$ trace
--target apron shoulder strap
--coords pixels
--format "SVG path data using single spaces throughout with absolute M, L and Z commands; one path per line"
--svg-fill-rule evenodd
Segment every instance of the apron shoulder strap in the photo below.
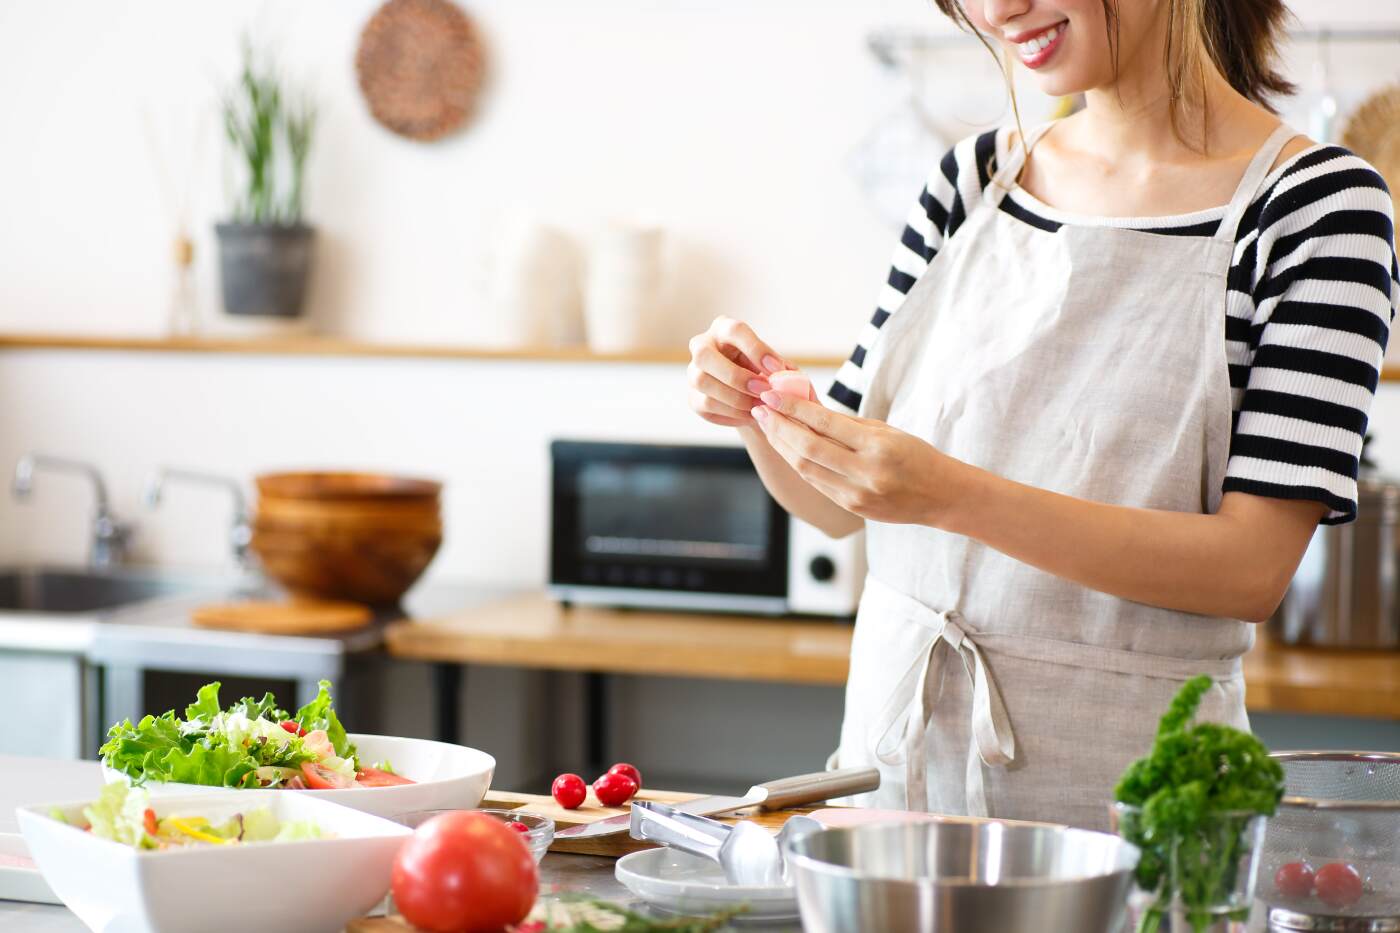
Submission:
M 984 190 L 983 195 L 997 204 L 1015 182 L 1025 162 L 1027 150 L 1035 145 L 1038 140 L 1054 125 L 1056 121 L 1050 121 L 1031 129 L 1026 135 L 1026 146 L 1011 143 L 1004 164 L 1000 165 Z
M 1287 123 L 1281 123 L 1256 152 L 1245 171 L 1220 223 L 1214 238 L 1232 243 L 1236 241 L 1240 222 L 1262 186 L 1279 154 L 1288 141 L 1299 134 Z

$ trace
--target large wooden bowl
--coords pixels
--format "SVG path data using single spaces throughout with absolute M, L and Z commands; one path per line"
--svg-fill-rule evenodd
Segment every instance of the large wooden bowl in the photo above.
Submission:
M 330 600 L 346 600 L 373 605 L 393 605 L 415 583 L 434 558 L 443 538 L 439 498 L 441 485 L 430 481 L 356 473 L 273 474 L 257 478 L 260 492 L 251 545 L 265 572 L 296 597 Z
M 373 473 L 341 471 L 298 471 L 262 474 L 254 478 L 260 497 L 301 500 L 347 500 L 403 503 L 410 501 L 438 501 L 443 484 L 432 480 Z
M 251 546 L 266 573 L 296 597 L 352 601 L 378 606 L 394 606 L 429 566 L 442 542 L 441 530 L 362 528 L 286 528 L 255 521 Z

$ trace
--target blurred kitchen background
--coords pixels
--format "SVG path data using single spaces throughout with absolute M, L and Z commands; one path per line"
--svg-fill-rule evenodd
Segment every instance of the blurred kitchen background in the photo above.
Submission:
M 155 509 L 142 500 L 154 470 L 168 465 L 234 476 L 252 496 L 252 477 L 271 470 L 322 467 L 441 479 L 443 544 L 407 603 L 413 613 L 454 614 L 508 591 L 537 592 L 547 583 L 551 518 L 549 442 L 556 439 L 731 444 L 730 433 L 703 424 L 685 409 L 684 342 L 719 313 L 743 319 L 825 381 L 848 352 L 870 313 L 904 214 L 948 144 L 1010 115 L 988 53 L 920 0 L 474 0 L 470 2 L 54 0 L 0 5 L 0 470 L 35 451 L 88 461 L 102 471 L 114 516 L 134 524 L 127 561 L 206 578 L 232 575 L 233 498 L 216 490 L 171 484 Z M 498 786 L 535 790 L 557 770 L 583 770 L 592 709 L 608 760 L 635 760 L 648 774 L 684 776 L 695 791 L 819 768 L 837 740 L 842 690 L 834 685 L 631 674 L 598 679 L 515 664 L 467 664 L 455 708 L 457 736 L 499 757 Z M 221 102 L 236 90 L 244 39 L 287 89 L 287 106 L 315 108 L 301 217 L 314 230 L 304 303 L 296 315 L 231 314 L 220 264 L 219 224 L 247 189 L 242 157 L 227 144 Z M 0 725 L 0 752 L 92 755 L 79 720 L 109 720 L 122 696 L 161 711 L 208 675 L 231 678 L 176 633 L 122 656 L 91 654 L 83 638 L 33 639 L 17 604 L 0 615 L 0 678 L 9 722 L 72 710 L 69 732 Z M 1287 66 L 1302 90 L 1285 111 L 1298 128 L 1337 142 L 1362 101 L 1400 80 L 1400 5 L 1300 0 Z M 1346 688 L 1315 709 L 1276 683 L 1254 723 L 1274 747 L 1400 748 L 1400 652 L 1371 651 Z M 38 469 L 28 497 L 0 496 L 0 566 L 80 566 L 89 558 L 93 498 L 84 481 Z M 356 729 L 427 736 L 442 724 L 443 669 L 372 650 L 355 657 Z M 1400 464 L 1400 389 L 1384 384 L 1373 411 L 1371 454 L 1383 472 Z M 417 77 L 402 51 L 417 43 L 457 70 Z M 1061 105 L 1024 91 L 1023 115 L 1041 120 Z M 268 656 L 266 680 L 288 685 L 294 660 Z M 1283 665 L 1315 679 L 1309 656 L 1292 653 Z M 1392 534 L 1387 607 L 1397 628 Z M 719 647 L 738 656 L 754 649 L 740 638 Z

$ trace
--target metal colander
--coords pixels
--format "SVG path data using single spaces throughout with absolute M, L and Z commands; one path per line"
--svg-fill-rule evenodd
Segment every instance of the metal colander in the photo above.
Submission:
M 1272 755 L 1285 769 L 1285 795 L 1275 816 L 1269 820 L 1258 888 L 1260 898 L 1269 906 L 1270 928 L 1283 930 L 1400 931 L 1400 754 L 1356 752 L 1291 752 Z M 1306 862 L 1315 870 L 1336 862 L 1353 866 L 1364 881 L 1361 897 L 1349 904 L 1327 903 L 1315 892 L 1303 897 L 1279 892 L 1274 875 L 1285 863 Z

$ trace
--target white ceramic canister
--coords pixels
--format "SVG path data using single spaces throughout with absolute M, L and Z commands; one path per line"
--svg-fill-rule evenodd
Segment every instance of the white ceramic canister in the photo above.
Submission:
M 591 241 L 585 277 L 584 300 L 587 342 L 591 350 L 602 353 L 618 353 L 659 346 L 665 319 L 663 303 L 665 234 L 660 228 L 611 222 L 595 233 Z

